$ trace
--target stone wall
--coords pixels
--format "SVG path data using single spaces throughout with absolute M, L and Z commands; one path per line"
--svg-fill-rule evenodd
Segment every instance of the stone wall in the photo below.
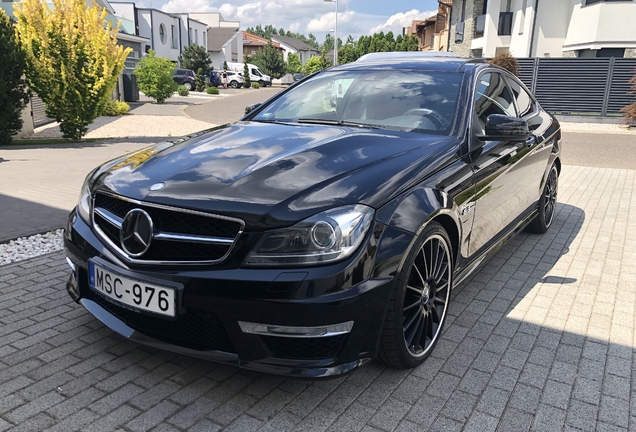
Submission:
M 563 53 L 562 57 L 565 58 L 577 58 L 576 51 L 572 50 L 569 51 L 563 51 Z
M 636 58 L 636 49 L 626 49 L 625 52 L 624 57 L 627 58 Z
M 473 52 L 471 49 L 471 43 L 474 37 L 474 33 L 476 17 L 482 15 L 484 3 L 484 0 L 459 0 L 453 4 L 451 19 L 450 50 L 458 56 L 468 58 L 473 56 Z M 466 2 L 465 10 L 464 29 L 464 35 L 462 43 L 455 43 L 456 25 L 461 22 L 462 6 L 462 2 Z

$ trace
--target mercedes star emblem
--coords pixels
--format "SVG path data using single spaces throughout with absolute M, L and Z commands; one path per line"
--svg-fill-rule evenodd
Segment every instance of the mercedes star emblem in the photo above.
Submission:
M 130 257 L 138 257 L 144 254 L 150 246 L 154 233 L 154 228 L 152 220 L 148 213 L 141 209 L 135 208 L 127 213 L 123 220 L 120 235 L 120 242 L 123 249 Z
M 151 188 L 148 188 L 152 191 L 157 191 L 162 189 L 165 187 L 165 183 L 163 182 L 158 182 L 160 183 L 156 183 L 149 187 Z

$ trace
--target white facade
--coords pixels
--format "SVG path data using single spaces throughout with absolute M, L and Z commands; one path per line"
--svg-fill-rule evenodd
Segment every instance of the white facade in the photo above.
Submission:
M 300 51 L 295 48 L 287 43 L 279 39 L 272 35 L 272 40 L 280 44 L 284 51 L 283 56 L 285 61 L 287 61 L 289 53 L 293 53 L 297 54 L 299 58 L 302 65 L 303 65 L 312 57 L 318 55 L 318 50 L 314 51 L 302 50 Z
M 188 14 L 184 13 L 185 14 L 174 14 L 179 17 L 181 21 L 181 36 L 183 40 L 183 47 L 193 44 L 199 45 L 207 48 L 207 31 L 208 25 L 193 18 Z
M 605 48 L 619 48 L 632 49 L 636 48 L 636 0 L 628 1 L 599 1 L 595 3 L 587 4 L 588 0 L 489 0 L 487 4 L 484 33 L 483 37 L 474 38 L 471 42 L 471 49 L 476 50 L 482 49 L 482 57 L 492 57 L 501 52 L 509 52 L 516 57 L 577 57 L 581 50 L 599 50 Z M 500 13 L 512 12 L 512 27 L 509 35 L 500 35 L 499 28 Z
M 174 62 L 178 62 L 178 58 L 184 46 L 182 39 L 182 31 L 180 18 L 154 9 L 146 9 L 138 8 L 137 12 L 139 36 L 144 37 L 150 40 L 150 48 L 154 50 L 158 56 L 172 59 Z
M 210 12 L 200 13 L 187 13 L 191 18 L 199 21 L 206 24 L 210 27 L 217 28 L 219 27 L 224 28 L 234 28 L 238 29 L 240 26 L 240 22 L 236 21 L 225 21 L 220 13 Z

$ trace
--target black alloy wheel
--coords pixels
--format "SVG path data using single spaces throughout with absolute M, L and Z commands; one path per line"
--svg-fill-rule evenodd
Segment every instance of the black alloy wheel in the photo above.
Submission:
M 439 339 L 446 318 L 452 283 L 453 260 L 448 235 L 438 223 L 432 221 L 425 229 L 410 253 L 397 280 L 387 315 L 380 348 L 380 359 L 386 363 L 396 367 L 411 368 L 420 364 L 429 356 Z
M 556 211 L 556 207 L 558 192 L 558 168 L 553 164 L 546 179 L 539 202 L 537 215 L 528 226 L 529 231 L 537 233 L 542 233 L 546 232 L 553 222 Z

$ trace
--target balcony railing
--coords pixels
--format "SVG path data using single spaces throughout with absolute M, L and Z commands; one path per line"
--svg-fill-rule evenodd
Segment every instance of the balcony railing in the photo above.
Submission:
M 498 31 L 498 36 L 509 36 L 512 34 L 512 30 L 513 12 L 502 12 L 499 14 Z
M 474 37 L 477 38 L 482 37 L 484 36 L 486 19 L 486 15 L 481 15 L 476 18 L 475 24 L 475 28 Z

